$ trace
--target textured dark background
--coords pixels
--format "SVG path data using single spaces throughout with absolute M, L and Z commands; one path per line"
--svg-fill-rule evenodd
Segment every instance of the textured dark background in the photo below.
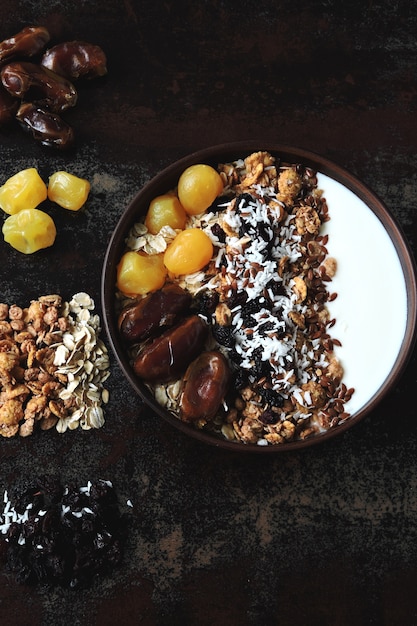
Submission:
M 105 427 L 97 432 L 41 433 L 30 438 L 0 441 L 0 487 L 14 494 L 39 473 L 59 473 L 64 480 L 112 479 L 122 508 L 130 517 L 130 533 L 123 567 L 85 592 L 21 588 L 3 573 L 0 577 L 0 624 L 83 625 L 129 624 L 154 625 L 410 626 L 417 624 L 417 490 L 416 351 L 400 383 L 377 410 L 345 435 L 312 449 L 264 458 L 222 452 L 188 439 L 146 411 L 125 382 L 114 360 L 108 385 L 111 395 Z M 122 211 L 141 185 L 166 165 L 191 151 L 230 140 L 265 138 L 318 152 L 351 170 L 382 198 L 401 224 L 414 251 L 417 247 L 417 38 L 416 2 L 386 0 L 302 2 L 265 0 L 156 2 L 125 0 L 22 1 L 2 0 L 0 7 L 0 39 L 6 38 L 28 23 L 47 24 L 55 40 L 84 39 L 101 45 L 108 55 L 108 77 L 79 89 L 79 105 L 66 116 L 76 129 L 77 149 L 65 155 L 38 146 L 15 126 L 0 132 L 0 182 L 20 169 L 36 166 L 44 178 L 63 167 L 93 182 L 87 209 L 76 216 L 54 210 L 59 233 L 52 249 L 25 258 L 0 241 L 0 299 L 24 305 L 39 295 L 57 291 L 67 298 L 81 289 L 91 293 L 100 312 L 100 272 L 108 239 Z M 352 241 L 352 254 L 361 253 Z

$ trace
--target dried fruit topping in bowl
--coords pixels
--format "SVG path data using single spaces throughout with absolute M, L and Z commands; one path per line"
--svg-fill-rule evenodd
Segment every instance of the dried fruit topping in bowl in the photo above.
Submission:
M 186 206 L 187 219 L 183 228 L 172 227 L 169 221 L 161 224 L 159 232 L 149 232 L 146 218 L 133 226 L 127 238 L 127 254 L 149 259 L 158 258 L 165 266 L 163 285 L 133 294 L 119 282 L 116 296 L 120 309 L 119 326 L 135 372 L 151 389 L 157 401 L 181 420 L 235 442 L 261 445 L 280 444 L 306 438 L 331 428 L 350 417 L 345 405 L 355 391 L 343 383 L 343 367 L 333 351 L 341 343 L 330 335 L 335 322 L 326 304 L 338 296 L 329 289 L 337 268 L 337 260 L 329 256 L 326 246 L 330 235 L 323 233 L 323 226 L 330 218 L 326 201 L 318 187 L 316 172 L 301 164 L 281 162 L 267 152 L 255 152 L 245 158 L 218 165 L 218 178 L 210 172 L 210 206 L 197 212 Z M 209 241 L 210 254 L 204 257 L 204 241 L 192 241 L 192 233 L 198 233 Z M 179 263 L 172 265 L 170 251 L 179 240 Z M 199 185 L 199 168 L 193 171 L 193 183 Z M 191 189 L 186 187 L 194 206 L 199 205 Z M 190 246 L 181 244 L 186 235 L 190 237 Z M 206 168 L 201 168 L 201 176 L 207 177 Z

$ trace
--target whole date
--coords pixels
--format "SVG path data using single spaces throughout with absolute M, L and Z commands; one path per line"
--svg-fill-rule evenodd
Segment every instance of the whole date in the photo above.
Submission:
M 146 382 L 157 383 L 163 383 L 178 379 L 184 373 L 188 366 L 201 352 L 208 334 L 208 325 L 200 316 L 194 315 L 187 318 L 155 339 L 150 343 L 144 345 L 135 359 L 133 365 L 134 373 Z

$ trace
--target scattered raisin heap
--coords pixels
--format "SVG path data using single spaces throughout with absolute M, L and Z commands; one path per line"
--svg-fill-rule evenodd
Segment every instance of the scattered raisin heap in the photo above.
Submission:
M 111 481 L 99 480 L 82 487 L 71 485 L 62 486 L 58 478 L 42 477 L 19 497 L 13 507 L 5 491 L 3 512 L 0 516 L 0 529 L 6 549 L 8 568 L 14 575 L 17 582 L 28 584 L 44 583 L 73 588 L 83 588 L 91 584 L 95 577 L 105 575 L 121 562 L 126 529 L 125 519 L 119 511 L 116 495 Z

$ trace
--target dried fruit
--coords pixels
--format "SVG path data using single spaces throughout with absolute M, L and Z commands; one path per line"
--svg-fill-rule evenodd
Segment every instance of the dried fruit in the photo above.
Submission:
M 74 141 L 74 136 L 73 129 L 57 114 L 31 103 L 22 103 L 19 108 L 16 115 L 16 119 L 25 131 L 31 133 L 33 138 L 38 141 L 43 145 L 60 149 L 66 149 L 72 146 Z
M 3 86 L 4 85 L 0 84 L 0 126 L 7 124 L 13 120 L 17 111 L 19 104 L 18 100 L 12 97 Z
M 85 203 L 88 197 L 90 190 L 90 184 L 87 180 L 78 177 L 65 171 L 57 171 L 49 178 L 48 191 L 48 198 L 63 208 L 74 211 L 78 211 Z
M 41 66 L 28 62 L 12 62 L 1 69 L 1 79 L 4 86 L 13 97 L 20 98 L 36 103 L 41 106 L 45 106 L 51 111 L 59 113 L 75 105 L 77 101 L 77 93 L 75 88 L 70 81 Z
M 3 40 L 0 44 L 0 62 L 21 57 L 31 57 L 41 51 L 50 39 L 50 35 L 48 31 L 45 27 L 33 26 L 27 26 L 10 38 Z
M 216 414 L 224 398 L 230 379 L 230 369 L 226 359 L 219 351 L 208 351 L 200 354 L 189 366 L 184 376 L 184 389 L 180 403 L 180 416 L 183 421 L 190 422 L 198 422 L 202 425 L 212 419 Z
M 58 44 L 46 51 L 42 58 L 41 65 L 69 79 L 77 79 L 81 77 L 90 79 L 95 77 L 104 76 L 107 72 L 105 52 L 98 46 L 93 44 L 80 41 L 71 41 Z
M 119 317 L 119 325 L 123 338 L 130 343 L 138 341 L 142 341 L 173 325 L 177 320 L 179 315 L 186 312 L 191 305 L 192 297 L 190 293 L 182 289 L 179 285 L 173 284 L 168 284 L 161 289 L 150 294 L 133 305 L 130 305 L 123 310 Z
M 169 246 L 164 254 L 164 262 L 169 272 L 175 275 L 179 275 L 190 274 L 200 270 L 208 264 L 213 255 L 213 245 L 208 235 L 198 228 L 190 228 L 180 232 Z
M 155 198 L 150 204 L 145 220 L 145 225 L 150 233 L 157 235 L 164 226 L 169 226 L 174 229 L 183 229 L 185 226 L 187 216 L 184 209 L 175 195 L 171 194 L 165 194 Z
M 208 165 L 204 164 L 196 164 L 187 168 L 182 174 L 178 182 L 178 196 L 182 206 L 189 215 L 196 215 L 204 212 L 223 191 L 223 183 L 219 173 L 215 169 Z
M 3 495 L 4 508 L 0 515 L 0 531 L 7 547 L 7 564 L 19 583 L 45 583 L 73 588 L 87 587 L 96 578 L 107 574 L 121 562 L 127 529 L 125 516 L 120 512 L 115 491 L 111 482 L 106 480 L 88 481 L 86 485 L 78 487 L 72 484 L 62 485 L 56 476 L 41 476 L 12 504 L 6 490 Z
M 117 287 L 123 293 L 130 296 L 135 295 L 143 295 L 161 288 L 165 282 L 166 272 L 162 256 L 156 254 L 150 255 L 129 251 L 124 254 L 117 268 Z
M 6 219 L 3 225 L 2 230 L 4 236 L 4 240 L 17 250 L 25 254 L 30 254 L 53 245 L 56 237 L 56 227 L 51 217 L 46 213 L 38 209 L 35 208 L 31 209 L 24 209 Z
M 47 189 L 36 168 L 28 168 L 17 173 L 8 179 L 0 188 L 0 208 L 10 215 L 15 214 L 24 209 L 31 209 L 35 208 L 43 201 L 47 198 Z
M 147 381 L 154 382 L 164 382 L 175 380 L 183 374 L 188 366 L 201 351 L 208 334 L 208 325 L 198 316 L 194 315 L 186 319 L 154 340 L 143 348 L 134 361 L 134 370 L 137 376 Z

